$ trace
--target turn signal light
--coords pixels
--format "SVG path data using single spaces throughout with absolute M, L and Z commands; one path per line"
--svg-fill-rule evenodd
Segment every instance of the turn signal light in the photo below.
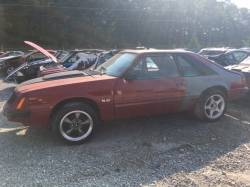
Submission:
M 21 110 L 24 106 L 25 102 L 25 97 L 24 97 L 22 98 L 21 98 L 17 104 L 16 108 L 17 110 Z

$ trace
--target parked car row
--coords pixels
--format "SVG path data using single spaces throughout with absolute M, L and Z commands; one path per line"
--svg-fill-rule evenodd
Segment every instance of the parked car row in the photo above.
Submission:
M 11 56 L 7 59 L 0 60 L 0 69 L 5 76 L 6 76 L 5 81 L 13 81 L 17 83 L 20 83 L 27 80 L 54 73 L 67 71 L 74 70 L 84 70 L 98 65 L 104 62 L 115 54 L 117 51 L 113 50 L 108 51 L 95 49 L 79 50 L 68 51 L 60 50 L 54 51 L 56 50 L 46 50 L 39 46 L 31 42 L 26 41 L 25 43 L 33 47 L 36 50 L 21 56 L 17 56 L 15 57 Z
M 212 61 L 207 58 L 195 53 L 183 50 L 164 50 L 152 49 L 122 50 L 118 53 L 114 55 L 113 51 L 91 50 L 83 50 L 71 51 L 63 58 L 59 60 L 42 48 L 30 42 L 25 42 L 40 51 L 48 57 L 46 64 L 39 64 L 41 61 L 36 62 L 38 65 L 34 68 L 39 77 L 34 79 L 29 80 L 18 85 L 10 98 L 4 106 L 3 113 L 8 120 L 32 126 L 40 126 L 52 129 L 55 132 L 64 140 L 70 143 L 81 143 L 87 140 L 94 134 L 96 127 L 106 121 L 129 118 L 185 111 L 192 111 L 199 119 L 211 122 L 219 120 L 226 111 L 227 104 L 230 100 L 237 99 L 244 96 L 248 91 L 245 77 L 243 73 L 238 71 L 232 71 L 223 67 L 218 63 Z M 23 66 L 8 75 L 8 79 L 12 75 L 25 74 L 24 68 L 29 73 L 35 65 L 27 61 Z M 74 67 L 84 67 L 79 69 Z

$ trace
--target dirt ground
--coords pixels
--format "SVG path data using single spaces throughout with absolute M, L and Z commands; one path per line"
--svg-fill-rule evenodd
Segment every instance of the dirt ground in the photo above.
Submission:
M 207 123 L 201 122 L 187 114 L 168 115 L 161 117 L 138 119 L 103 124 L 91 141 L 83 145 L 73 146 L 66 145 L 55 137 L 50 131 L 43 129 L 34 129 L 7 122 L 0 116 L 0 186 L 125 186 L 250 186 L 250 103 L 246 99 L 230 104 L 226 115 L 217 123 Z M 0 111 L 15 85 L 3 83 L 0 79 Z

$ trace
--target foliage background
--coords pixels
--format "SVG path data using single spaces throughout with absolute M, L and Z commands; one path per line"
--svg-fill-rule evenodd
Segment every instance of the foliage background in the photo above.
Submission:
M 23 40 L 30 40 L 50 48 L 62 48 L 66 49 L 79 48 L 122 48 L 135 47 L 140 45 L 149 47 L 166 48 L 181 48 L 198 49 L 202 47 L 221 46 L 241 47 L 250 45 L 250 11 L 247 9 L 239 9 L 228 0 L 120 0 L 10 0 L 0 0 L 0 48 L 4 49 L 19 48 L 24 48 Z

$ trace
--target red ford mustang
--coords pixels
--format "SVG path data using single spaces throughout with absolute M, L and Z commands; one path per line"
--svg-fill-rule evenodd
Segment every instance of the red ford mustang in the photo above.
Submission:
M 127 50 L 116 55 L 96 69 L 83 72 L 77 71 L 72 71 L 48 75 L 40 78 L 35 79 L 25 82 L 17 87 L 12 95 L 5 105 L 4 110 L 4 115 L 11 121 L 20 122 L 27 125 L 36 126 L 52 127 L 64 140 L 73 143 L 79 143 L 88 139 L 93 133 L 97 125 L 103 121 L 149 115 L 155 115 L 186 110 L 192 110 L 199 119 L 210 121 L 215 121 L 221 118 L 225 112 L 228 100 L 238 98 L 245 94 L 248 90 L 246 86 L 245 79 L 241 73 L 229 71 L 218 65 L 196 54 L 184 51 L 168 50 Z

